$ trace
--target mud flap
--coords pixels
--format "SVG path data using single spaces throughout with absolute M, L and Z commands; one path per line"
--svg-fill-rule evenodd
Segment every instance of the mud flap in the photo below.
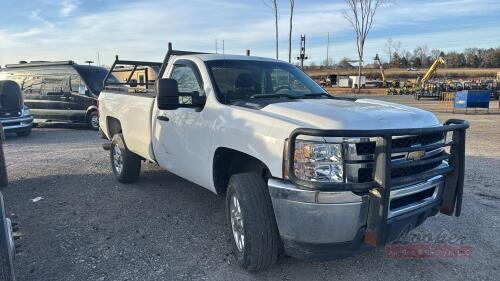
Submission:
M 457 218 L 461 214 L 463 194 L 465 163 L 465 130 L 458 130 L 453 132 L 452 141 L 455 144 L 450 147 L 450 152 L 453 156 L 449 161 L 449 165 L 454 168 L 446 177 L 442 195 L 442 202 L 440 206 L 440 212 L 451 217 L 454 214 Z

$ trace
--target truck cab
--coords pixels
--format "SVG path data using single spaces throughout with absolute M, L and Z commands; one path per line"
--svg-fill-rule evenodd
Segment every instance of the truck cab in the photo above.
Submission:
M 141 161 L 150 161 L 171 172 L 226 198 L 228 223 L 236 256 L 241 266 L 250 271 L 263 270 L 275 263 L 281 249 L 291 256 L 308 259 L 325 259 L 352 254 L 361 249 L 386 245 L 439 212 L 449 215 L 460 215 L 462 198 L 466 121 L 452 119 L 441 125 L 433 114 L 416 108 L 374 100 L 337 98 L 330 95 L 299 69 L 290 64 L 273 59 L 176 51 L 170 48 L 163 62 L 155 85 L 147 84 L 146 91 L 135 89 L 137 85 L 111 85 L 100 94 L 100 125 L 109 142 L 110 160 L 115 177 L 122 183 L 136 181 L 140 175 Z M 116 60 L 115 65 L 131 63 L 148 65 L 153 63 Z

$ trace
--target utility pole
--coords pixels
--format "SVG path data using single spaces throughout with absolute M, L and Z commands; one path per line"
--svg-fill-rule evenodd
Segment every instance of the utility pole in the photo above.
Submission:
M 217 55 L 218 51 L 218 42 L 216 38 L 215 40 L 215 52 Z
M 100 61 L 100 54 L 98 50 L 97 55 L 98 66 L 101 66 Z
M 305 48 L 306 38 L 305 34 L 301 34 L 301 40 L 300 45 L 301 43 L 300 51 L 300 55 L 296 58 L 301 61 L 301 68 L 303 71 L 304 61 L 305 60 L 309 59 L 308 58 L 306 55 Z
M 329 52 L 330 36 L 328 31 L 327 40 L 327 44 L 326 57 L 326 61 L 325 66 L 328 67 L 329 65 Z
M 225 43 L 223 39 L 222 42 L 222 52 L 225 56 Z

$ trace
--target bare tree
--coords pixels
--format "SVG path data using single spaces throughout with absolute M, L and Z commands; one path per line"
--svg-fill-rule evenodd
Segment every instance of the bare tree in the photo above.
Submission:
M 393 53 L 393 42 L 392 38 L 388 38 L 385 44 L 385 51 L 388 56 L 389 56 L 389 63 L 390 65 L 391 61 Z
M 348 6 L 348 10 L 343 12 L 344 17 L 350 22 L 356 34 L 357 48 L 359 58 L 358 75 L 358 92 L 360 91 L 361 83 L 361 74 L 363 62 L 364 48 L 365 42 L 368 35 L 371 29 L 373 23 L 373 19 L 377 11 L 380 6 L 389 0 L 345 0 Z
M 401 47 L 401 42 L 399 41 L 393 41 L 392 38 L 388 38 L 386 43 L 385 44 L 385 51 L 386 53 L 389 57 L 389 64 L 391 63 L 393 58 L 395 54 L 399 54 L 399 51 Z
M 291 63 L 292 53 L 292 36 L 293 20 L 294 8 L 295 4 L 295 0 L 289 0 L 290 6 L 290 16 L 289 29 L 288 48 L 288 57 L 289 63 Z
M 279 57 L 279 32 L 278 28 L 279 12 L 279 0 L 265 0 L 270 2 L 271 8 L 272 8 L 275 20 L 275 43 L 276 59 L 280 58 Z

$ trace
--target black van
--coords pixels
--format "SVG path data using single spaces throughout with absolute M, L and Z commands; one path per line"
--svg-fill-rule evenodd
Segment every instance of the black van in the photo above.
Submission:
M 10 64 L 0 70 L 0 80 L 12 80 L 17 82 L 24 93 L 25 104 L 29 107 L 36 122 L 64 121 L 71 122 L 86 123 L 88 127 L 97 130 L 99 127 L 97 107 L 97 98 L 103 86 L 103 81 L 108 72 L 105 68 L 87 65 L 79 65 L 71 61 L 59 61 L 57 62 L 35 62 L 15 64 Z M 112 81 L 117 78 L 111 77 Z

